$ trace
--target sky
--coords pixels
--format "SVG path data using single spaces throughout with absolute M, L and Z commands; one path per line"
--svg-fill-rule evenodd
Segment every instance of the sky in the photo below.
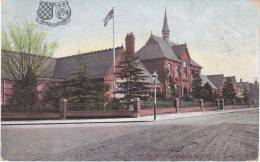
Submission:
M 68 0 L 71 11 L 71 20 L 68 24 L 55 27 L 51 27 L 42 25 L 35 21 L 39 4 L 39 0 L 2 0 L 1 3 L 2 14 L 1 23 L 2 30 L 8 30 L 8 26 L 17 25 L 21 25 L 25 22 L 35 22 L 40 30 L 47 30 L 47 40 L 56 40 L 59 45 L 54 54 L 54 58 L 76 54 L 80 51 L 85 52 L 100 50 L 108 48 L 112 48 L 112 22 L 111 20 L 105 28 L 102 21 L 111 8 L 115 6 L 115 45 L 118 46 L 124 45 L 124 40 L 127 33 L 134 32 L 136 43 L 136 51 L 142 47 L 150 36 L 151 32 L 155 35 L 161 36 L 161 32 L 163 24 L 164 9 L 167 8 L 167 14 L 170 33 L 170 40 L 176 43 L 186 43 L 191 57 L 203 67 L 202 74 L 223 74 L 226 76 L 235 75 L 238 82 L 241 77 L 245 81 L 254 81 L 257 77 L 259 73 L 260 37 L 260 0 L 157 0 Z M 50 2 L 57 2 L 60 0 L 47 0 Z

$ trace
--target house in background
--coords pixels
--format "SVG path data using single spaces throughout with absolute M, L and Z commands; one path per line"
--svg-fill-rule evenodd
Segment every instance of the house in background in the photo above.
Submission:
M 144 64 L 150 73 L 152 73 L 156 70 L 159 79 L 162 85 L 162 92 L 164 96 L 168 97 L 172 97 L 173 92 L 173 88 L 172 83 L 174 83 L 178 93 L 178 96 L 181 97 L 189 95 L 192 90 L 191 86 L 193 78 L 192 79 L 192 74 L 196 72 L 200 73 L 202 67 L 198 64 L 191 58 L 186 44 L 177 44 L 171 41 L 170 40 L 170 31 L 168 25 L 167 15 L 165 10 L 163 26 L 162 31 L 162 37 L 151 34 L 144 46 L 136 52 L 136 54 Z
M 217 94 L 218 93 L 218 89 L 214 83 L 212 83 L 212 82 L 206 75 L 202 74 L 200 74 L 200 77 L 202 81 L 202 86 L 206 86 L 204 85 L 208 83 L 212 90 L 212 93 L 215 94 L 216 93 Z
M 243 80 L 241 79 L 239 80 L 241 81 L 236 83 L 237 89 L 237 97 L 242 98 L 244 93 L 247 92 L 249 92 L 249 82 L 243 82 Z
M 237 96 L 237 87 L 236 80 L 235 76 L 230 76 L 226 77 L 225 78 L 223 74 L 219 74 L 215 75 L 207 75 L 207 78 L 214 84 L 217 89 L 217 93 L 220 95 L 222 95 L 222 91 L 225 83 L 229 78 L 232 82 L 232 84 L 236 94 Z

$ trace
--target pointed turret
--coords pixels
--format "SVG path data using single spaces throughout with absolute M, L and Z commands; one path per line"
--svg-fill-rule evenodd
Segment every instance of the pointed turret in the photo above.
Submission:
M 167 15 L 166 10 L 165 8 L 165 13 L 163 27 L 162 32 L 162 36 L 165 40 L 169 41 L 169 33 L 170 33 L 167 20 Z

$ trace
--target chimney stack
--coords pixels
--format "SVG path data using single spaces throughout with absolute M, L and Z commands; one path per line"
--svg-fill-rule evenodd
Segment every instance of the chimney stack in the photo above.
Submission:
M 134 54 L 135 52 L 135 38 L 133 32 L 129 33 L 127 33 L 127 35 L 125 39 L 125 45 L 126 53 L 130 54 Z

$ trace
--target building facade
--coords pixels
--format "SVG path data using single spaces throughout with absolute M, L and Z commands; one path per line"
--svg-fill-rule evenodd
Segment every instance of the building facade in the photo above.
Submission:
M 163 26 L 162 31 L 162 37 L 151 34 L 144 46 L 138 50 L 136 54 L 144 64 L 147 69 L 148 69 L 150 73 L 157 72 L 160 81 L 162 85 L 162 92 L 164 96 L 168 97 L 172 97 L 175 92 L 178 97 L 188 96 L 192 90 L 192 86 L 191 88 L 193 77 L 192 79 L 192 74 L 196 72 L 200 73 L 202 68 L 202 67 L 193 60 L 190 56 L 188 48 L 186 44 L 177 44 L 171 41 L 170 40 L 170 31 L 168 25 L 167 14 L 165 10 Z

